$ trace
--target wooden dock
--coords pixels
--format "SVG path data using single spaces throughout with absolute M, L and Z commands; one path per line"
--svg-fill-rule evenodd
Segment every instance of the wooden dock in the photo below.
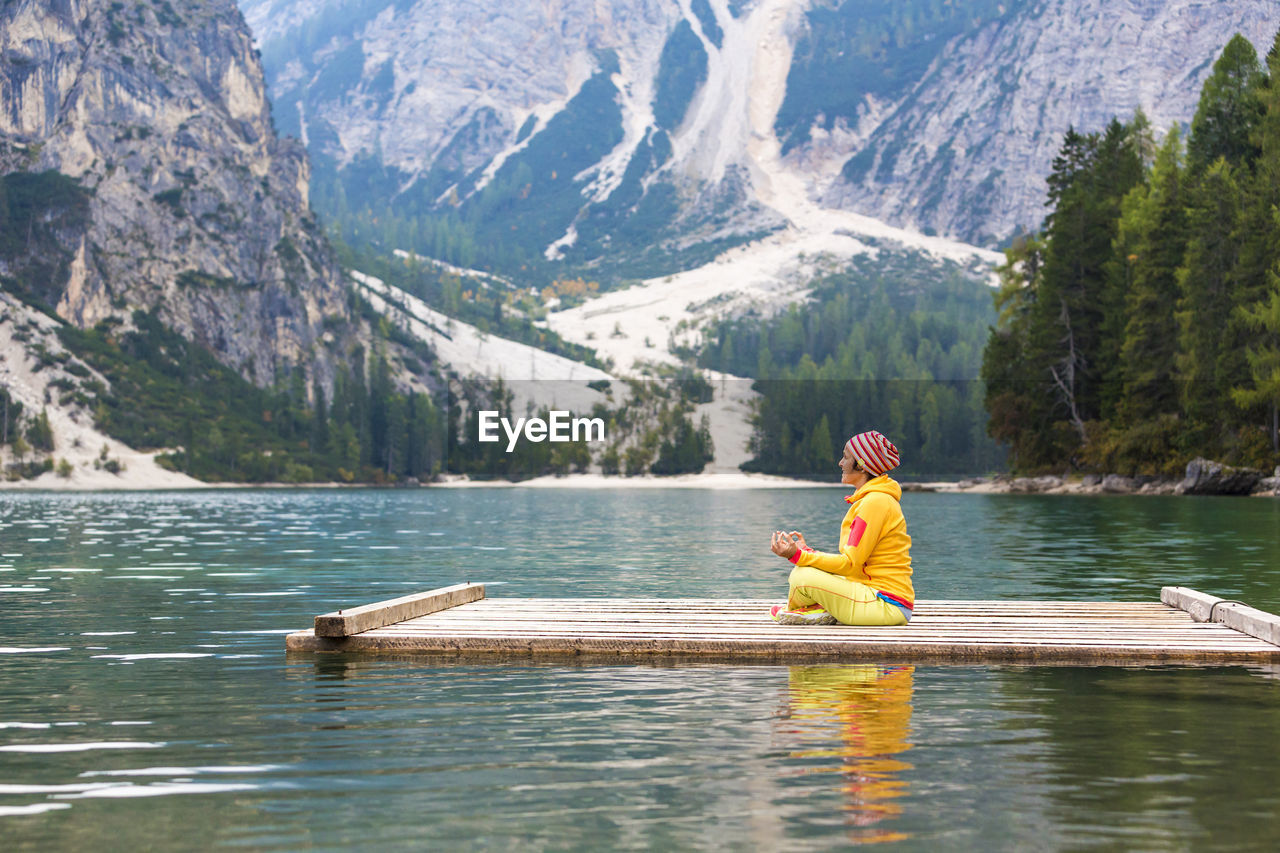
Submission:
M 482 584 L 464 584 L 315 617 L 315 629 L 289 634 L 285 646 L 292 651 L 392 652 L 467 655 L 583 656 L 612 658 L 659 657 L 729 660 L 829 660 L 1114 663 L 1167 662 L 1202 663 L 1280 662 L 1280 617 L 1184 588 L 1165 587 L 1160 602 L 1001 601 L 919 600 L 911 624 L 902 627 L 782 626 L 769 618 L 770 601 L 738 599 L 485 598 Z

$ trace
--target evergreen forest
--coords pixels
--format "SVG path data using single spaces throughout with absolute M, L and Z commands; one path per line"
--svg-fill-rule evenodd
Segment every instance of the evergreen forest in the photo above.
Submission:
M 64 323 L 56 329 L 64 349 L 54 352 L 38 341 L 30 324 L 14 328 L 15 337 L 25 341 L 38 370 L 60 370 L 48 386 L 58 403 L 90 411 L 94 428 L 134 448 L 161 451 L 158 464 L 205 481 L 239 483 L 336 483 L 385 485 L 424 482 L 445 473 L 511 480 L 584 471 L 595 461 L 606 475 L 671 475 L 701 472 L 715 452 L 705 417 L 695 423 L 694 406 L 712 399 L 707 381 L 689 370 L 660 380 L 626 380 L 617 395 L 609 382 L 595 383 L 605 400 L 584 415 L 605 423 L 604 442 L 593 461 L 593 447 L 585 440 L 560 443 L 520 441 L 511 453 L 500 443 L 476 442 L 478 410 L 491 409 L 512 420 L 522 415 L 548 416 L 548 410 L 519 412 L 512 389 L 500 380 L 446 379 L 438 374 L 436 356 L 352 293 L 352 306 L 373 330 L 373 348 L 353 350 L 333 378 L 331 393 L 317 381 L 308 388 L 302 369 L 288 370 L 270 387 L 260 389 L 217 360 L 210 351 L 167 328 L 153 312 L 135 311 L 131 330 L 113 318 L 85 331 Z M 10 458 L 3 471 L 10 480 L 37 477 L 48 471 L 72 476 L 44 409 L 34 411 L 0 387 L 0 444 Z M 407 389 L 394 378 L 406 369 L 428 382 L 434 393 Z M 93 465 L 118 474 L 126 465 L 104 446 Z
M 845 440 L 853 433 L 878 428 L 903 450 L 902 473 L 909 476 L 971 475 L 1003 467 L 1003 452 L 986 434 L 982 387 L 978 379 L 986 330 L 994 319 L 989 284 L 951 264 L 942 267 L 914 253 L 892 254 L 883 248 L 875 260 L 857 257 L 850 268 L 819 278 L 808 301 L 767 319 L 749 315 L 719 322 L 706 332 L 697 357 L 700 366 L 754 378 L 760 400 L 747 470 L 790 476 L 831 478 Z
M 680 371 L 677 375 L 655 380 L 626 379 L 618 383 L 600 381 L 590 384 L 605 397 L 582 417 L 599 418 L 604 425 L 604 441 L 593 449 L 586 440 L 551 443 L 522 440 L 508 453 L 504 441 L 482 443 L 474 439 L 479 435 L 478 411 L 486 408 L 512 420 L 520 415 L 512 387 L 501 380 L 468 379 L 459 382 L 450 402 L 448 470 L 477 479 L 521 480 L 538 476 L 586 472 L 594 460 L 605 476 L 672 475 L 699 473 L 715 457 L 709 422 L 704 414 L 694 425 L 694 406 L 712 400 L 712 388 L 705 378 L 692 371 Z M 549 412 L 546 406 L 527 414 L 547 420 Z M 526 381 L 512 384 L 529 387 L 538 383 Z
M 64 325 L 59 334 L 66 348 L 110 381 L 110 389 L 90 377 L 67 393 L 93 406 L 95 427 L 135 448 L 177 448 L 158 457 L 161 464 L 203 480 L 234 482 L 343 482 L 386 483 L 432 477 L 443 469 L 447 441 L 443 414 L 430 395 L 396 388 L 387 354 L 390 337 L 383 323 L 372 352 L 356 351 L 334 378 L 331 395 L 317 384 L 308 390 L 301 370 L 291 371 L 270 388 L 258 388 L 218 362 L 209 351 L 166 328 L 154 314 L 139 311 L 133 314 L 135 329 L 122 333 L 109 321 L 87 331 Z
M 1280 461 L 1280 37 L 1263 61 L 1246 39 L 1237 35 L 1226 45 L 1205 84 L 1187 132 L 1175 124 L 1159 141 L 1142 113 L 1092 133 L 1068 130 L 1048 178 L 1048 215 L 1040 232 L 1019 240 L 1007 250 L 996 300 L 999 314 L 982 356 L 990 434 L 1008 447 L 1012 466 L 1023 473 L 1077 471 L 1171 476 L 1196 456 L 1269 470 Z

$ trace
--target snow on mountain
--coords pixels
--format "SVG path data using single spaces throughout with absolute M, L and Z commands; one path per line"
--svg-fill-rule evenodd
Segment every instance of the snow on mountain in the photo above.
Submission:
M 447 364 L 465 367 L 465 375 L 512 380 L 558 380 L 587 382 L 613 379 L 608 373 L 573 360 L 504 338 L 484 333 L 475 327 L 434 310 L 421 300 L 375 277 L 352 270 L 351 276 L 379 311 L 402 323 L 417 337 L 430 345 Z
M 714 316 L 752 309 L 766 313 L 802 298 L 814 276 L 884 250 L 915 251 L 986 276 L 1001 257 L 990 249 L 1019 230 L 1038 228 L 1044 212 L 1045 177 L 1067 127 L 1092 131 L 1141 107 L 1158 131 L 1191 117 L 1204 78 L 1223 45 L 1237 30 L 1265 50 L 1277 25 L 1273 0 L 977 0 L 963 5 L 843 0 L 647 0 L 463 3 L 452 0 L 240 0 L 264 55 L 281 127 L 303 134 L 322 174 L 348 196 L 371 193 L 423 227 L 446 217 L 466 230 L 475 254 L 449 261 L 498 270 L 519 287 L 529 266 L 634 282 L 547 318 L 552 330 L 613 360 L 618 375 L 645 375 L 678 362 L 672 348 L 696 341 L 699 327 Z M 527 353 L 493 358 L 479 340 L 440 341 L 442 357 L 466 370 L 507 374 Z
M 514 395 L 514 410 L 518 413 L 541 406 L 565 408 L 576 413 L 588 413 L 594 404 L 608 402 L 598 383 L 602 381 L 614 383 L 613 400 L 619 403 L 628 396 L 627 388 L 609 373 L 514 341 L 483 333 L 479 329 L 437 312 L 417 298 L 372 276 L 353 271 L 350 276 L 366 300 L 406 331 L 430 345 L 440 359 L 464 377 L 502 378 Z M 710 372 L 714 399 L 695 407 L 694 422 L 707 415 L 716 453 L 706 470 L 707 475 L 733 474 L 749 459 L 748 444 L 751 434 L 751 402 L 757 396 L 746 379 Z M 668 318 L 657 319 L 663 310 L 672 310 L 655 301 L 647 306 L 624 306 L 620 310 L 610 293 L 602 320 L 591 311 L 601 300 L 589 302 L 584 311 L 596 321 L 584 323 L 582 308 L 552 314 L 552 327 L 566 337 L 591 345 L 599 344 L 582 333 L 623 316 L 629 328 L 661 324 Z M 668 350 L 639 350 L 640 341 L 622 344 L 631 338 L 614 337 L 598 349 L 626 366 L 618 376 L 643 376 L 643 365 L 636 369 L 637 355 L 648 355 L 653 362 L 675 363 Z M 670 297 L 676 292 L 668 285 L 650 285 Z M 634 288 L 626 293 L 647 293 L 650 288 Z M 694 292 L 686 287 L 685 298 Z
M 503 379 L 515 396 L 515 411 L 522 412 L 530 405 L 559 407 L 581 413 L 589 412 L 593 404 L 605 400 L 598 390 L 588 387 L 588 383 L 614 380 L 611 375 L 594 367 L 521 343 L 483 332 L 477 328 L 436 311 L 418 298 L 375 277 L 353 270 L 350 275 L 362 296 L 380 313 L 385 315 L 407 332 L 430 346 L 438 358 L 462 378 Z
M 320 147 L 342 162 L 368 146 L 368 134 L 376 134 L 382 159 L 400 168 L 406 185 L 459 142 L 459 134 L 481 121 L 506 128 L 508 143 L 500 148 L 501 135 L 466 135 L 470 155 L 490 157 L 474 187 L 477 193 L 546 126 L 546 117 L 576 97 L 604 49 L 615 51 L 618 71 L 611 77 L 622 116 L 618 144 L 580 176 L 583 199 L 601 198 L 617 188 L 636 151 L 637 139 L 655 131 L 655 100 L 664 49 L 678 21 L 689 26 L 706 58 L 705 81 L 691 91 L 682 119 L 669 129 L 670 158 L 642 179 L 649 188 L 669 178 L 695 196 L 719 183 L 741 183 L 757 201 L 758 213 L 714 227 L 775 230 L 768 236 L 720 254 L 713 263 L 665 276 L 552 317 L 553 326 L 566 337 L 599 349 L 627 372 L 638 361 L 672 361 L 667 340 L 681 319 L 691 324 L 708 318 L 707 311 L 685 311 L 691 301 L 727 310 L 747 305 L 781 305 L 799 296 L 820 255 L 825 265 L 871 251 L 875 242 L 886 241 L 963 263 L 998 261 L 998 254 L 904 229 L 815 201 L 813 179 L 782 153 L 775 122 L 786 97 L 792 47 L 804 22 L 805 4 L 794 0 L 762 0 L 735 14 L 727 0 L 711 0 L 708 6 L 717 32 L 686 3 L 655 2 L 531 7 L 518 3 L 500 12 L 467 5 L 437 30 L 418 26 L 422 5 L 366 3 L 350 28 L 364 57 L 362 77 L 341 99 L 327 100 L 300 83 L 309 72 L 322 77 L 334 60 L 323 57 L 351 46 L 337 35 L 322 44 L 315 71 L 307 72 L 307 57 L 291 58 L 276 72 L 277 112 L 282 100 L 335 125 L 336 134 Z M 323 31 L 326 6 L 277 0 L 243 0 L 247 15 L 268 55 L 305 19 Z M 394 84 L 375 104 L 368 96 L 375 54 L 391 56 Z M 539 252 L 555 258 L 578 241 L 577 221 L 568 224 Z M 562 21 L 553 49 L 545 47 L 545 26 Z M 632 333 L 628 339 L 611 336 L 612 324 L 621 319 Z M 663 305 L 657 312 L 622 311 L 631 303 Z
M 61 402 L 59 387 L 84 375 L 103 382 L 103 377 L 65 350 L 57 336 L 58 323 L 49 316 L 26 305 L 8 293 L 0 292 L 0 384 L 12 399 L 23 406 L 28 416 L 42 412 L 48 417 L 53 439 L 53 456 L 67 465 L 61 472 L 53 469 L 33 478 L 5 481 L 4 489 L 75 490 L 103 489 L 114 490 L 203 487 L 207 485 L 187 475 L 160 467 L 155 458 L 164 451 L 137 451 L 95 429 L 93 414 L 88 406 Z M 45 353 L 56 355 L 60 360 L 49 366 Z M 115 471 L 103 466 L 110 460 Z
M 612 135 L 569 175 L 579 192 L 578 204 L 536 251 L 571 262 L 617 252 L 626 230 L 615 227 L 598 247 L 581 225 L 602 206 L 619 221 L 642 219 L 653 235 L 680 250 L 680 241 L 644 217 L 644 204 L 626 190 L 629 168 L 645 198 L 670 198 L 689 240 L 744 238 L 797 220 L 779 206 L 760 158 L 780 158 L 810 202 L 981 245 L 994 245 L 1020 228 L 1036 228 L 1043 216 L 1044 176 L 1068 126 L 1089 131 L 1142 107 L 1159 130 L 1190 117 L 1210 64 L 1233 33 L 1239 31 L 1265 52 L 1277 27 L 1274 0 L 977 0 L 961 5 L 795 0 L 650 0 L 466 3 L 450 0 L 240 0 L 271 74 L 277 120 L 341 170 L 367 158 L 395 172 L 394 195 L 431 191 L 431 203 L 463 205 L 545 134 L 582 133 L 583 125 L 561 121 L 588 82 L 604 72 L 617 115 L 602 116 Z M 554 161 L 529 158 L 535 176 Z

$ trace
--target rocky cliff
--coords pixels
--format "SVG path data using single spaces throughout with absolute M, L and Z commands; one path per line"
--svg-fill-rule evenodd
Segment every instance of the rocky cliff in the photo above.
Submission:
M 1000 5 L 1008 11 L 945 43 L 917 82 L 881 102 L 869 97 L 861 128 L 837 119 L 830 134 L 794 151 L 793 162 L 841 163 L 840 173 L 814 185 L 828 203 L 982 244 L 993 244 L 1018 231 L 1038 228 L 1045 214 L 1045 180 L 1067 127 L 1096 132 L 1115 115 L 1124 120 L 1143 109 L 1160 137 L 1173 123 L 1189 124 L 1212 64 L 1234 33 L 1242 33 L 1265 55 L 1280 24 L 1275 3 L 1255 0 L 1044 0 Z
M 0 8 L 0 172 L 7 173 L 10 224 L 26 222 L 26 234 L 7 233 L 0 265 L 7 287 L 82 328 L 113 317 L 128 325 L 135 309 L 155 310 L 165 324 L 208 347 L 224 362 L 261 386 L 295 365 L 327 384 L 334 369 L 334 333 L 352 335 L 342 274 L 308 206 L 308 161 L 301 143 L 276 136 L 260 63 L 244 20 L 232 0 L 161 0 L 123 3 L 92 0 L 13 0 Z
M 905 0 L 650 0 L 466 3 L 449 0 L 240 0 L 263 51 L 282 127 L 302 137 L 347 197 L 324 200 L 335 212 L 376 198 L 407 217 L 455 215 L 484 247 L 519 230 L 525 255 L 584 262 L 662 244 L 675 253 L 698 243 L 743 239 L 791 222 L 798 200 L 865 214 L 893 224 L 989 246 L 1041 223 L 1048 167 L 1069 125 L 1087 131 L 1142 107 L 1158 130 L 1190 118 L 1204 78 L 1221 47 L 1237 30 L 1265 50 L 1278 24 L 1273 0 L 982 0 L 958 4 Z M 697 260 L 686 253 L 674 265 Z

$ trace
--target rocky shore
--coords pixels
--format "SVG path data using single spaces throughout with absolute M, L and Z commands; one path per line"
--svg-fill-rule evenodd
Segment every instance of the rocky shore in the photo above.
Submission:
M 1004 475 L 966 479 L 955 483 L 903 483 L 904 491 L 948 491 L 972 493 L 1013 494 L 1222 495 L 1280 496 L 1280 465 L 1270 476 L 1258 469 L 1234 467 L 1210 460 L 1198 458 L 1189 463 L 1182 478 L 1143 476 L 1106 475 L 1015 477 Z

